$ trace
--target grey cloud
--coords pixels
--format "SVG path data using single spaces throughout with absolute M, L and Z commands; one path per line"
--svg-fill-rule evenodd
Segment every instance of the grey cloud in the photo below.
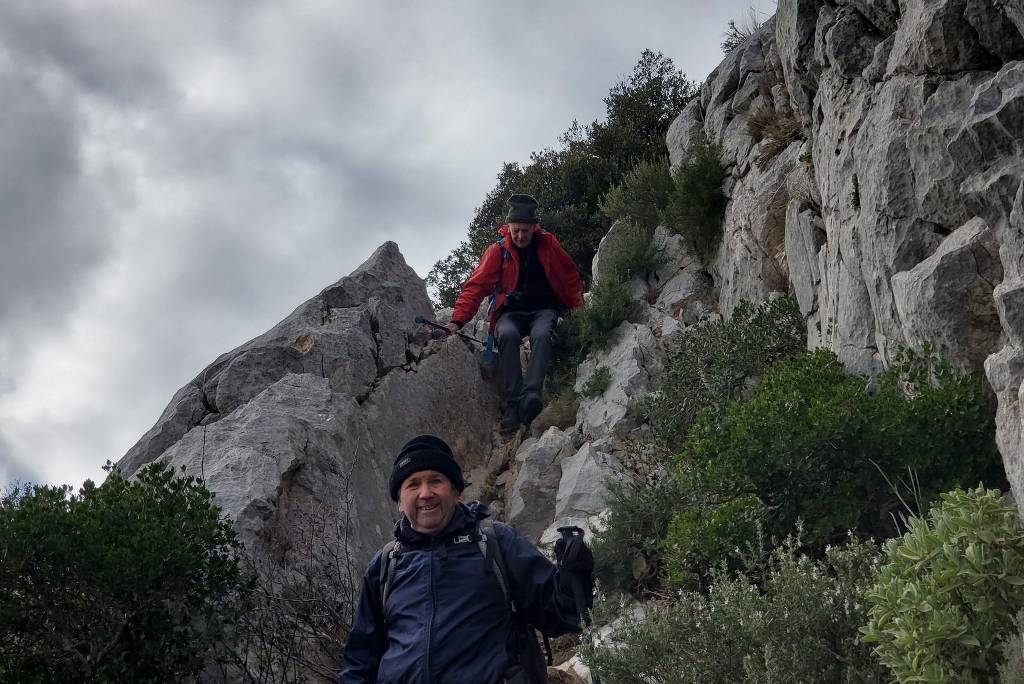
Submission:
M 24 484 L 45 482 L 38 470 L 23 462 L 15 461 L 13 452 L 7 441 L 0 434 L 0 494 L 7 490 L 10 483 Z
M 73 9 L 54 3 L 13 2 L 0 6 L 0 42 L 21 59 L 40 68 L 53 68 L 72 79 L 83 90 L 125 103 L 166 96 L 166 77 L 150 54 L 151 46 L 146 44 L 145 27 L 134 25 L 130 15 L 98 7 Z
M 0 101 L 4 102 L 4 114 L 0 119 L 0 191 L 0 235 L 6 247 L 0 251 L 0 323 L 18 314 L 37 320 L 57 321 L 69 301 L 74 301 L 74 285 L 101 259 L 109 239 L 101 224 L 99 207 L 83 188 L 78 147 L 78 124 L 74 102 L 67 98 L 53 99 L 44 95 L 35 79 L 25 73 L 0 73 Z

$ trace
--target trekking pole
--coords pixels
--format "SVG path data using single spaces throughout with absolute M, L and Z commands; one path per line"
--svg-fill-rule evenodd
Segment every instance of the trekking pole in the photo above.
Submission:
M 572 589 L 577 609 L 585 626 L 589 627 L 591 624 L 591 618 L 589 612 L 586 607 L 587 604 L 584 586 L 582 579 L 575 573 L 570 572 Z M 557 527 L 567 550 L 575 535 L 579 537 L 582 544 L 584 533 L 582 529 L 576 526 L 570 526 Z M 592 684 L 600 684 L 600 679 L 595 669 L 591 669 L 590 672 Z
M 476 338 L 460 332 L 452 331 L 445 326 L 431 320 L 427 319 L 421 315 L 417 315 L 415 318 L 415 322 L 419 324 L 423 324 L 435 329 L 442 331 L 448 335 L 454 334 L 469 341 L 484 345 L 484 342 Z

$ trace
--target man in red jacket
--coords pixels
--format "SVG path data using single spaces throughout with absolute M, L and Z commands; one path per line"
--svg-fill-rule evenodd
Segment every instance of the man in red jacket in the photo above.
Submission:
M 509 198 L 510 209 L 505 224 L 499 228 L 500 239 L 486 250 L 478 266 L 463 286 L 455 305 L 449 329 L 456 332 L 475 315 L 483 298 L 491 295 L 490 326 L 497 342 L 501 378 L 505 396 L 505 406 L 500 425 L 502 430 L 512 430 L 530 422 L 541 411 L 543 383 L 552 350 L 552 336 L 558 316 L 583 305 L 583 285 L 576 265 L 554 235 L 540 227 L 537 215 L 537 201 L 529 195 L 515 194 Z M 521 339 L 530 335 L 530 358 L 524 379 L 519 358 Z

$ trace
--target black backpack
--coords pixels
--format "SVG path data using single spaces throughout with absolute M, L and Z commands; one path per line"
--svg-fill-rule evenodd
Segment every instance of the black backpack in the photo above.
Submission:
M 493 521 L 484 520 L 478 523 L 478 546 L 484 558 L 490 562 L 500 586 L 510 607 L 513 623 L 508 651 L 513 661 L 503 678 L 503 684 L 548 684 L 547 667 L 553 661 L 547 636 L 543 636 L 547 657 L 542 652 L 537 639 L 536 630 L 521 619 L 510 594 L 505 561 L 495 535 Z M 395 571 L 396 561 L 402 550 L 401 543 L 394 539 L 381 549 L 380 594 L 382 616 Z

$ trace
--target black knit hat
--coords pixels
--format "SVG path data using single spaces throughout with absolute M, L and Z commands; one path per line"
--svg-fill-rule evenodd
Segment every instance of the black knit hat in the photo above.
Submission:
M 425 470 L 433 470 L 444 474 L 461 493 L 465 487 L 462 471 L 449 445 L 440 438 L 430 435 L 420 435 L 408 441 L 395 459 L 389 483 L 390 496 L 395 502 L 399 502 L 399 491 L 404 480 L 414 473 Z
M 537 216 L 537 202 L 532 196 L 525 194 L 512 194 L 508 201 L 510 208 L 506 219 L 506 223 L 518 223 L 535 224 L 540 222 Z

